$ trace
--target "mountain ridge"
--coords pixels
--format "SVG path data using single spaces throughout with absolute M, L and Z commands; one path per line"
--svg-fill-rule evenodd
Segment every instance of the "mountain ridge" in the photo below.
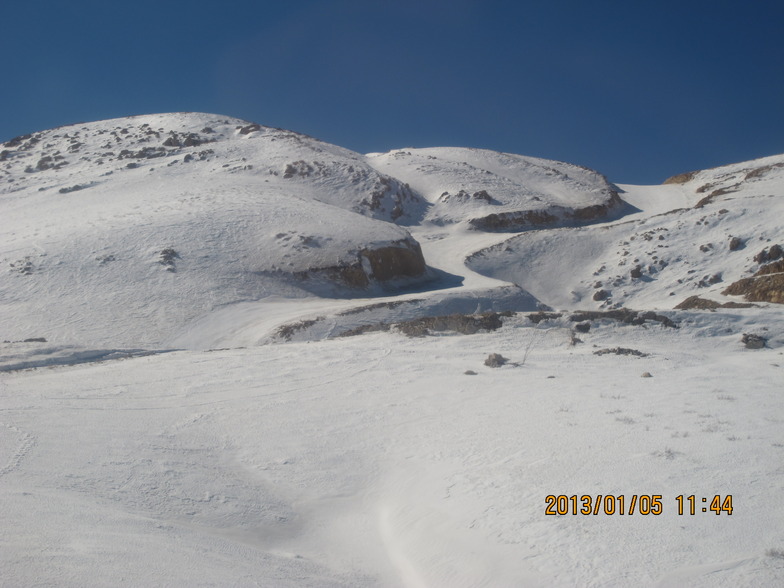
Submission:
M 226 306 L 283 299 L 292 301 L 281 321 L 313 320 L 306 309 L 332 299 L 337 313 L 347 304 L 366 305 L 374 298 L 387 301 L 440 291 L 449 303 L 410 305 L 404 321 L 433 311 L 463 311 L 480 298 L 479 310 L 512 311 L 575 307 L 668 309 L 695 293 L 720 299 L 728 283 L 748 277 L 757 267 L 717 243 L 734 238 L 751 245 L 752 222 L 765 227 L 763 199 L 781 192 L 783 155 L 691 173 L 660 187 L 616 186 L 598 172 L 573 164 L 473 148 L 408 148 L 364 155 L 297 133 L 209 113 L 174 113 L 138 116 L 64 126 L 8 140 L 0 149 L 0 204 L 6 222 L 0 237 L 0 259 L 6 266 L 0 308 L 10 341 L 60 332 L 63 340 L 111 346 L 149 347 L 184 338 L 192 325 Z M 678 233 L 677 253 L 631 251 L 653 234 L 657 239 Z M 714 227 L 693 250 L 691 226 Z M 774 225 L 754 236 L 783 242 Z M 734 212 L 728 203 L 741 198 L 746 208 Z M 274 327 L 266 318 L 258 318 L 265 330 Z M 348 330 L 362 325 L 337 321 Z M 617 234 L 614 251 L 606 240 Z M 639 230 L 654 222 L 659 228 Z M 261 331 L 254 340 L 267 340 Z

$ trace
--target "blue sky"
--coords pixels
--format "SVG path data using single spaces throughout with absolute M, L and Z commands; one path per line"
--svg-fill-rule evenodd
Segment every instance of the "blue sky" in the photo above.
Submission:
M 657 183 L 676 173 L 784 152 L 784 1 L 622 1 L 380 0 L 132 1 L 6 1 L 0 19 L 0 48 L 3 58 L 0 98 L 0 139 L 66 124 L 154 112 L 199 111 L 229 115 L 302 132 L 361 152 L 384 151 L 398 147 L 469 146 L 562 160 L 596 168 L 618 183 Z

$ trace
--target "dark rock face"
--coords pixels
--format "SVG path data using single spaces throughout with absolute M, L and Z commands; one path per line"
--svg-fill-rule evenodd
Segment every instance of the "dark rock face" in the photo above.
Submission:
M 753 334 L 743 334 L 741 342 L 744 344 L 747 349 L 761 349 L 765 347 L 767 339 L 759 335 Z
M 508 359 L 497 353 L 491 353 L 487 358 L 484 363 L 486 366 L 494 368 L 500 367 L 504 365 L 508 362 Z
M 371 284 L 371 280 L 385 282 L 393 280 L 419 277 L 423 275 L 427 268 L 419 243 L 411 237 L 394 242 L 390 245 L 373 249 L 365 249 L 359 252 L 356 262 L 349 264 L 324 268 L 316 268 L 312 270 L 295 274 L 301 279 L 308 279 L 311 275 L 322 274 L 331 281 L 352 288 L 366 288 Z
M 757 263 L 765 263 L 770 261 L 774 261 L 780 259 L 784 256 L 784 251 L 780 245 L 776 244 L 759 252 L 753 259 Z
M 503 324 L 501 317 L 510 316 L 511 312 L 498 313 L 490 312 L 477 315 L 454 314 L 445 316 L 425 317 L 395 324 L 399 331 L 411 337 L 428 335 L 433 332 L 451 331 L 466 335 L 476 334 L 481 331 L 494 331 L 500 328 Z
M 696 171 L 692 171 L 672 176 L 664 181 L 663 184 L 683 184 L 693 179 L 698 172 Z
M 253 123 L 248 125 L 240 127 L 238 130 L 239 134 L 244 135 L 251 134 L 249 133 L 257 132 L 261 130 L 261 124 Z
M 754 306 L 753 304 L 745 303 L 740 303 L 732 301 L 723 303 L 721 303 L 694 295 L 687 298 L 674 307 L 675 309 L 686 310 L 713 310 L 719 308 L 749 308 Z
M 731 251 L 735 251 L 741 249 L 743 245 L 743 241 L 741 238 L 737 237 L 733 237 L 730 239 L 729 246 L 729 250 Z
M 490 232 L 512 232 L 522 230 L 526 228 L 538 228 L 550 226 L 555 226 L 559 223 L 581 225 L 606 217 L 615 209 L 620 207 L 623 203 L 616 191 L 611 190 L 606 203 L 574 209 L 562 207 L 553 207 L 548 210 L 530 210 L 496 213 L 483 217 L 469 220 L 469 225 L 475 229 Z
M 528 319 L 533 323 L 538 324 L 543 321 L 556 320 L 564 316 L 560 313 L 551 313 L 540 311 L 541 312 L 532 313 L 528 315 Z
M 363 250 L 359 255 L 369 261 L 373 273 L 370 277 L 383 281 L 400 278 L 421 276 L 426 271 L 426 265 L 419 243 L 412 239 L 405 239 L 397 242 L 391 246 L 368 250 Z
M 360 335 L 370 332 L 389 331 L 394 327 L 400 332 L 410 337 L 423 337 L 438 332 L 450 331 L 466 335 L 475 334 L 482 331 L 495 331 L 503 326 L 502 318 L 514 315 L 511 311 L 499 312 L 491 312 L 474 315 L 461 314 L 457 313 L 449 315 L 427 316 L 395 323 L 387 323 L 383 322 L 363 325 L 340 333 L 337 337 L 346 337 Z
M 569 316 L 569 321 L 574 322 L 580 322 L 604 319 L 609 319 L 618 321 L 625 324 L 636 325 L 644 325 L 647 321 L 658 322 L 667 327 L 678 328 L 677 324 L 666 316 L 658 314 L 652 311 L 641 312 L 623 308 L 620 309 L 607 311 L 579 311 L 574 313 Z
M 784 304 L 784 273 L 776 273 L 774 274 L 762 275 L 755 277 L 745 278 L 735 282 L 721 293 L 725 295 L 743 295 L 747 301 L 756 302 L 769 302 L 773 303 Z
M 780 259 L 780 260 L 761 266 L 754 276 L 759 276 L 772 274 L 784 272 L 784 259 Z
M 514 231 L 524 227 L 541 227 L 555 224 L 559 218 L 545 211 L 527 211 L 496 213 L 481 218 L 471 219 L 469 222 L 472 228 L 490 232 Z
M 768 302 L 784 304 L 784 259 L 781 259 L 784 253 L 779 245 L 775 245 L 768 249 L 762 251 L 753 259 L 759 263 L 763 263 L 772 259 L 776 260 L 761 266 L 753 277 L 737 280 L 721 293 L 727 295 L 743 295 L 746 300 L 753 302 Z
M 617 192 L 613 190 L 610 193 L 610 197 L 606 204 L 588 206 L 583 208 L 575 209 L 569 216 L 573 219 L 579 222 L 588 222 L 606 217 L 614 209 L 620 207 L 623 203 Z
M 647 357 L 648 354 L 635 349 L 627 348 L 615 347 L 617 348 L 607 348 L 598 350 L 593 352 L 594 355 L 605 355 L 607 354 L 624 355 L 640 357 Z

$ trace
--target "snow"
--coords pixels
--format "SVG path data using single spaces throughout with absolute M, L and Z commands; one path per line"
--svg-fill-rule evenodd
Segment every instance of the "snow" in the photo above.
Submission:
M 293 133 L 208 114 L 180 113 L 90 123 L 36 134 L 40 140 L 0 161 L 0 257 L 4 266 L 0 281 L 0 574 L 8 586 L 563 586 L 776 586 L 784 584 L 784 396 L 784 314 L 779 304 L 698 312 L 672 309 L 693 293 L 726 302 L 725 285 L 756 270 L 755 253 L 784 240 L 781 225 L 784 155 L 699 172 L 683 184 L 618 187 L 626 216 L 597 218 L 588 225 L 495 234 L 474 229 L 468 221 L 493 209 L 579 208 L 603 203 L 612 187 L 600 174 L 567 164 L 486 151 L 451 148 L 409 149 L 364 156 Z M 355 260 L 360 249 L 388 246 L 402 239 L 417 240 L 430 269 L 419 279 L 351 289 L 321 278 L 297 279 L 295 273 Z M 441 315 L 511 311 L 498 331 L 409 337 L 395 330 L 343 337 L 351 329 Z M 662 496 L 662 515 L 545 515 L 547 495 Z M 622 306 L 657 313 L 677 323 L 624 324 L 607 316 L 590 319 L 588 332 L 575 331 L 574 310 L 611 310 Z M 171 130 L 181 144 L 153 159 L 117 159 L 120 150 L 159 146 Z M 24 170 L 58 149 L 70 162 L 61 169 Z M 473 194 L 485 189 L 495 201 L 438 202 L 443 192 Z M 716 496 L 732 495 L 733 513 L 700 512 Z M 676 496 L 697 496 L 697 513 L 678 515 Z M 767 346 L 752 351 L 740 342 L 744 333 L 763 335 Z M 500 369 L 483 364 L 491 352 L 509 359 Z M 183 146 L 189 132 L 216 142 Z M 606 300 L 593 300 L 598 280 L 612 293 Z M 558 310 L 537 323 L 531 313 L 545 307 Z M 594 352 L 617 348 L 636 350 L 641 356 Z M 730 252 L 729 237 L 742 237 L 745 246 Z M 306 173 L 282 177 L 295 162 Z M 699 281 L 719 273 L 722 281 L 701 286 Z M 91 186 L 60 194 L 60 187 Z M 628 275 L 639 264 L 643 278 Z
M 433 205 L 424 219 L 440 224 L 464 221 L 486 215 L 531 210 L 557 213 L 567 209 L 606 204 L 613 188 L 603 176 L 591 170 L 570 164 L 485 150 L 449 147 L 445 148 L 402 149 L 383 154 L 369 154 L 367 162 L 379 171 L 402 180 Z

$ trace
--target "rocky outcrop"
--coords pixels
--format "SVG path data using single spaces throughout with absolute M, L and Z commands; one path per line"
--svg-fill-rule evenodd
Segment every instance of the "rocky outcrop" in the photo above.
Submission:
M 491 232 L 514 232 L 525 228 L 553 226 L 559 219 L 546 211 L 540 210 L 523 211 L 496 213 L 483 217 L 469 220 L 469 225 L 475 229 Z
M 760 267 L 752 277 L 742 279 L 735 282 L 721 293 L 725 295 L 742 295 L 749 302 L 768 302 L 784 304 L 784 262 L 782 248 L 777 244 L 768 249 L 763 250 L 754 258 L 755 262 L 777 260 Z
M 386 282 L 418 278 L 425 274 L 427 267 L 419 243 L 411 237 L 390 243 L 389 245 L 358 251 L 356 262 L 324 268 L 316 268 L 303 272 L 298 272 L 294 275 L 303 280 L 320 275 L 335 283 L 352 288 L 367 288 L 373 282 Z
M 740 280 L 732 284 L 721 293 L 725 295 L 742 295 L 747 301 L 756 302 L 769 302 L 773 303 L 784 304 L 784 273 L 777 273 L 745 278 Z
M 491 214 L 484 217 L 471 219 L 468 224 L 475 229 L 490 232 L 516 232 L 531 228 L 539 228 L 552 227 L 560 225 L 576 226 L 589 224 L 597 220 L 605 219 L 614 211 L 624 205 L 617 192 L 612 190 L 607 201 L 603 204 L 593 205 L 575 209 L 559 206 L 554 206 L 547 209 L 504 212 Z
M 475 334 L 479 332 L 495 331 L 503 326 L 502 317 L 508 317 L 514 314 L 511 310 L 502 312 L 490 312 L 473 315 L 455 313 L 448 315 L 428 316 L 392 323 L 381 322 L 363 325 L 340 333 L 337 337 L 346 337 L 359 335 L 371 332 L 388 331 L 394 329 L 410 337 L 423 337 L 438 332 L 454 332 L 466 335 Z
M 687 298 L 673 308 L 683 310 L 713 310 L 719 308 L 749 308 L 755 305 L 748 303 L 741 303 L 732 301 L 723 303 L 708 299 L 702 298 L 695 295 Z
M 412 238 L 398 241 L 389 246 L 360 251 L 360 257 L 368 262 L 371 270 L 368 277 L 376 280 L 385 281 L 402 278 L 411 278 L 423 275 L 426 269 L 426 265 L 419 243 Z M 363 260 L 363 267 L 367 267 Z
M 662 184 L 684 184 L 693 179 L 698 172 L 697 171 L 693 171 L 675 175 L 668 178 Z

